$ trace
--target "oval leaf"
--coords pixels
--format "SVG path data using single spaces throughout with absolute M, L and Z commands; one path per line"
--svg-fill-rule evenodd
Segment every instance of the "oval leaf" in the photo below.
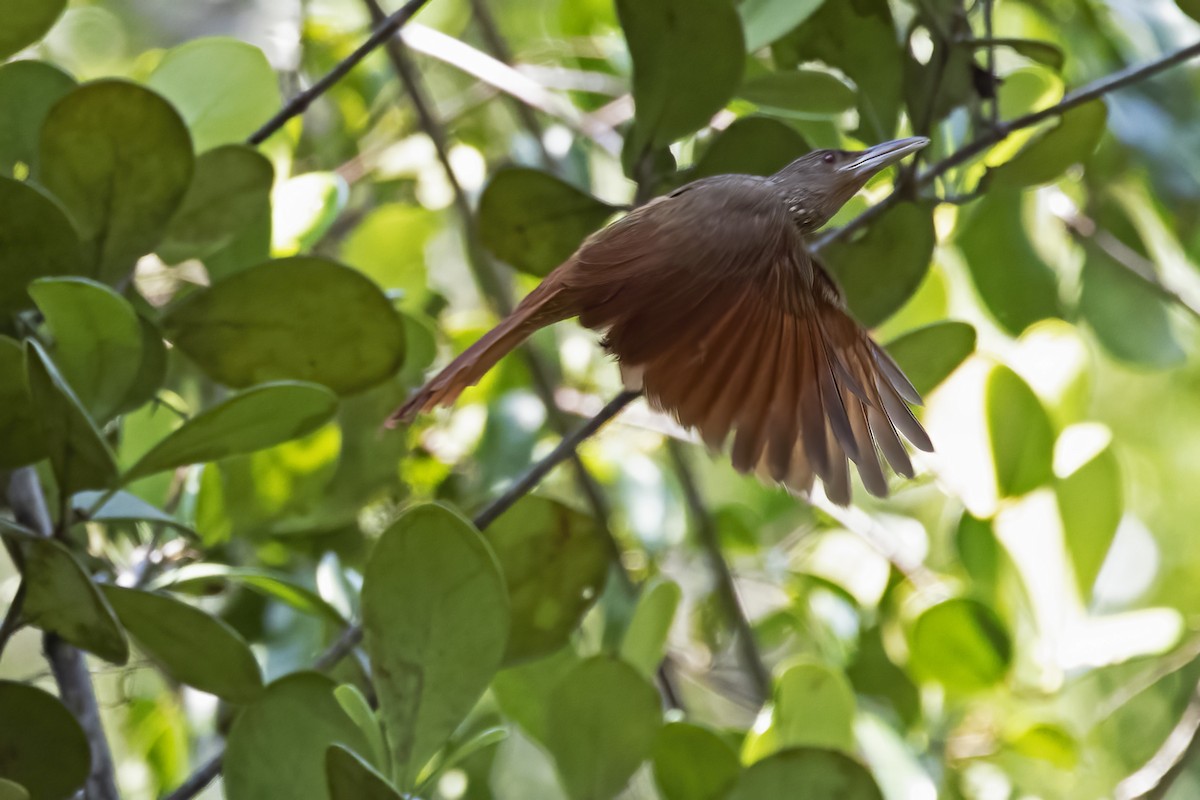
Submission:
M 998 187 L 1026 187 L 1052 182 L 1071 166 L 1085 160 L 1094 151 L 1106 129 L 1107 107 L 1103 100 L 1096 100 L 1066 112 L 1056 125 L 1029 143 L 1012 159 L 994 170 L 993 180 Z
M 135 495 L 122 491 L 113 493 L 94 491 L 78 492 L 72 499 L 72 506 L 80 519 L 97 522 L 144 522 L 171 527 L 182 533 L 193 537 L 197 536 L 192 529 L 165 512 L 151 505 Z M 93 510 L 93 506 L 103 497 L 104 503 Z
M 11 681 L 0 681 L 0 707 L 10 724 L 0 725 L 0 774 L 24 787 L 31 797 L 61 800 L 75 795 L 89 776 L 91 760 L 89 745 L 86 736 L 70 711 L 55 696 L 35 687 Z
M 495 553 L 505 577 L 512 619 L 504 662 L 510 664 L 551 653 L 563 646 L 603 589 L 609 565 L 608 550 L 595 522 L 587 516 L 546 498 L 525 496 L 488 526 L 485 536 Z
M 771 175 L 810 150 L 808 143 L 795 129 L 778 120 L 760 116 L 751 116 L 738 119 L 714 138 L 689 174 L 690 179 L 723 174 L 747 174 L 765 176 Z
M 0 469 L 11 469 L 38 461 L 46 455 L 45 443 L 37 423 L 37 417 L 29 392 L 24 351 L 17 341 L 8 337 L 0 337 Z
M 746 51 L 752 53 L 786 35 L 795 29 L 821 7 L 825 0 L 744 0 L 738 6 L 738 11 L 743 23 Z
M 509 628 L 508 602 L 503 577 L 495 558 L 479 533 L 464 519 L 439 505 L 423 505 L 407 511 L 379 538 L 365 570 L 362 598 L 366 645 L 369 652 L 398 784 L 406 791 L 413 787 L 421 768 L 463 720 L 498 669 L 504 652 Z
M 743 71 L 744 45 L 740 19 L 729 0 L 617 0 L 617 10 L 633 62 L 633 96 L 636 108 L 635 136 L 640 144 L 639 151 L 646 147 L 658 149 L 706 125 L 714 114 L 726 105 L 738 86 Z
M 347 264 L 361 271 L 386 291 L 404 293 L 399 299 L 401 307 L 407 310 L 418 311 L 424 308 L 429 294 L 426 264 L 426 248 L 431 238 L 441 227 L 440 215 L 423 207 L 398 203 L 392 203 L 374 207 L 342 242 L 340 257 Z M 406 371 L 411 365 L 411 359 L 405 363 Z M 480 202 L 486 202 L 487 189 Z M 410 349 L 415 346 L 410 338 Z
M 887 344 L 886 348 L 920 394 L 924 395 L 932 391 L 975 351 L 976 331 L 970 324 L 956 321 L 947 321 L 929 325 L 909 332 Z
M 769 73 L 746 81 L 738 91 L 738 96 L 761 107 L 782 115 L 793 115 L 805 119 L 821 119 L 837 115 L 854 108 L 856 97 L 854 89 L 833 74 L 816 70 L 789 70 Z
M 0 26 L 0 60 L 5 59 L 41 39 L 50 29 L 66 8 L 68 0 L 0 0 L 0 19 L 4 19 L 4 24 Z
M 330 797 L 334 800 L 402 800 L 401 796 L 382 776 L 355 754 L 341 745 L 333 745 L 327 749 L 325 756 L 325 766 Z
M 0 176 L 0 218 L 4 223 L 0 228 L 0 316 L 33 305 L 26 289 L 32 281 L 40 277 L 84 271 L 84 254 L 74 227 L 62 209 L 41 191 L 25 183 Z
M 1187 355 L 1180 343 L 1171 321 L 1170 306 L 1158 290 L 1137 276 L 1090 240 L 1086 240 L 1079 311 L 1106 351 L 1121 361 L 1161 368 L 1182 364 Z M 1137 320 L 1137 325 L 1131 325 L 1130 320 Z
M 662 728 L 654 749 L 653 762 L 655 782 L 664 800 L 718 800 L 724 797 L 740 772 L 740 764 L 737 755 L 727 743 L 710 730 L 689 723 L 675 722 Z
M 1005 678 L 1013 661 L 1012 643 L 1001 621 L 991 609 L 979 602 L 967 599 L 952 599 L 928 608 L 915 622 L 910 641 L 910 663 L 918 674 L 940 682 L 950 691 L 973 692 L 991 688 Z
M 744 760 L 753 762 L 779 750 L 800 747 L 815 747 L 853 752 L 854 746 L 853 724 L 856 712 L 856 703 L 853 688 L 842 673 L 817 662 L 801 662 L 790 666 L 779 678 L 775 688 L 770 727 L 760 734 L 752 732 L 748 738 L 743 753 Z
M 405 358 L 404 322 L 380 289 L 357 271 L 318 257 L 294 257 L 266 262 L 225 279 L 208 290 L 193 293 L 167 314 L 163 321 L 169 338 L 212 378 L 230 386 L 243 387 L 266 380 L 291 379 L 322 383 L 340 394 L 351 394 L 379 383 L 395 373 Z
M 236 703 L 251 702 L 261 693 L 263 683 L 258 664 L 244 639 L 226 623 L 188 604 L 165 595 L 110 585 L 101 588 L 126 629 L 132 635 L 139 648 L 160 665 L 168 675 L 179 682 Z
M 264 800 L 270 798 L 286 798 L 290 800 L 329 800 L 325 767 L 325 754 L 331 745 L 340 744 L 355 752 L 367 752 L 368 745 L 363 734 L 334 698 L 335 683 L 327 677 L 311 672 L 299 672 L 284 677 L 270 684 L 256 701 L 238 715 L 229 734 L 224 767 L 224 789 L 229 800 Z
M 153 588 L 170 588 L 174 591 L 206 594 L 211 592 L 214 584 L 229 582 L 239 584 L 283 603 L 301 612 L 323 617 L 336 626 L 343 626 L 347 623 L 339 611 L 323 599 L 314 591 L 285 576 L 260 568 L 197 563 L 187 565 L 165 575 L 153 584 Z
M 496 256 L 515 268 L 533 275 L 544 276 L 568 258 L 586 237 L 598 229 L 617 209 L 547 173 L 530 168 L 508 167 L 498 171 L 488 184 L 480 198 L 479 215 L 480 236 L 485 246 Z
M 1111 445 L 1111 433 L 1101 425 L 1081 424 L 1066 428 L 1055 445 L 1054 467 L 1057 479 L 1055 489 L 1063 527 L 1064 540 L 1081 596 L 1087 602 L 1117 532 L 1124 511 L 1123 488 L 1120 466 Z
M 789 797 L 828 800 L 883 800 L 883 795 L 871 775 L 860 763 L 840 752 L 815 749 L 795 749 L 780 752 L 752 765 L 744 771 L 726 800 L 778 800 Z
M 622 659 L 639 670 L 647 679 L 653 679 L 665 654 L 668 634 L 677 609 L 682 598 L 682 591 L 676 582 L 664 579 L 656 579 L 643 588 L 631 620 L 621 642 L 620 653 Z
M 130 303 L 108 287 L 84 278 L 42 278 L 30 285 L 29 291 L 54 336 L 56 362 L 80 401 L 96 420 L 103 422 L 110 419 L 125 406 L 139 377 L 143 354 L 143 332 L 140 320 Z
M 108 79 L 89 83 L 69 93 L 52 107 L 41 130 L 39 181 L 65 205 L 80 232 L 92 276 L 111 284 L 128 277 L 139 257 L 155 249 L 190 184 L 193 167 L 192 144 L 179 114 L 161 97 L 146 88 L 125 81 Z
M 1032 390 L 1018 375 L 1006 366 L 995 366 L 987 379 L 985 407 L 988 433 L 991 446 L 997 486 L 1001 497 L 1020 496 L 1049 482 L 1053 476 L 1052 464 L 1055 432 L 1046 411 Z
M 239 393 L 191 418 L 144 455 L 123 477 L 126 482 L 160 471 L 191 464 L 207 462 L 262 449 L 309 434 L 327 422 L 337 411 L 337 397 L 319 385 L 294 382 L 280 382 L 260 385 Z
M 548 711 L 546 745 L 555 759 L 562 782 L 572 800 L 590 800 L 613 797 L 619 793 L 644 760 L 650 757 L 661 726 L 660 700 L 656 689 L 631 666 L 612 657 L 596 656 L 578 664 L 554 689 Z
M 0 174 L 11 175 L 16 163 L 23 163 L 36 172 L 39 133 L 49 108 L 77 85 L 72 77 L 57 67 L 47 63 L 29 60 L 0 64 Z

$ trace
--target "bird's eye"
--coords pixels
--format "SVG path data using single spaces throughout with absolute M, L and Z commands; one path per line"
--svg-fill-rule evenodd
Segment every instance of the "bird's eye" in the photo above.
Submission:
M 831 164 L 835 162 L 836 158 L 835 154 L 831 152 L 826 152 L 822 157 L 823 162 L 827 164 Z

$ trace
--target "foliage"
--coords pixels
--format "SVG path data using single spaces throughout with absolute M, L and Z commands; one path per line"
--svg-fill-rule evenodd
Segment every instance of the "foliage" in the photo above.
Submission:
M 546 0 L 542 3 L 430 0 L 414 24 L 284 121 L 264 127 L 288 97 L 332 70 L 367 38 L 374 0 L 320 0 L 289 18 L 268 0 L 203 7 L 135 0 L 0 0 L 0 486 L 0 534 L 9 557 L 0 567 L 0 797 L 66 798 L 102 770 L 106 738 L 122 798 L 164 796 L 222 752 L 210 797 L 468 800 L 721 800 L 1040 797 L 1193 796 L 1200 765 L 1187 761 L 1164 779 L 1157 754 L 1178 724 L 1186 741 L 1200 668 L 1200 565 L 1191 521 L 1200 515 L 1195 317 L 1200 317 L 1200 87 L 1194 65 L 1153 71 L 1065 108 L 1068 91 L 1200 40 L 1196 0 Z M 736 476 L 725 457 L 679 447 L 676 430 L 637 407 L 590 439 L 532 493 L 503 490 L 622 387 L 594 335 L 569 322 L 538 335 L 456 403 L 396 432 L 379 426 L 434 365 L 467 346 L 593 232 L 632 206 L 696 178 L 734 171 L 766 176 L 815 146 L 851 149 L 914 133 L 933 140 L 915 164 L 881 175 L 843 210 L 813 249 L 922 394 L 935 452 L 884 501 L 862 496 L 847 510 Z M 85 650 L 93 681 L 74 682 L 53 652 Z M 104 730 L 77 709 L 95 691 Z

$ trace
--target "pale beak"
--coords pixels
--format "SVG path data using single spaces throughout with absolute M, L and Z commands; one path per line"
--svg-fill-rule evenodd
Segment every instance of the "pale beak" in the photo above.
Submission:
M 931 142 L 927 137 L 912 137 L 883 143 L 860 152 L 855 159 L 839 168 L 839 172 L 848 173 L 856 177 L 866 178 L 899 161 L 906 156 L 922 149 Z

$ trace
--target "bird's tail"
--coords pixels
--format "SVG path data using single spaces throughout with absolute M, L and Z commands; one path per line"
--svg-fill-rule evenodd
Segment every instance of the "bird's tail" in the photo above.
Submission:
M 453 403 L 465 389 L 476 384 L 499 360 L 522 343 L 538 329 L 569 316 L 562 312 L 561 291 L 556 281 L 548 279 L 527 296 L 510 315 L 456 358 L 423 386 L 414 392 L 404 404 L 393 412 L 384 423 L 385 427 L 392 428 L 408 423 L 419 414 L 437 407 Z

